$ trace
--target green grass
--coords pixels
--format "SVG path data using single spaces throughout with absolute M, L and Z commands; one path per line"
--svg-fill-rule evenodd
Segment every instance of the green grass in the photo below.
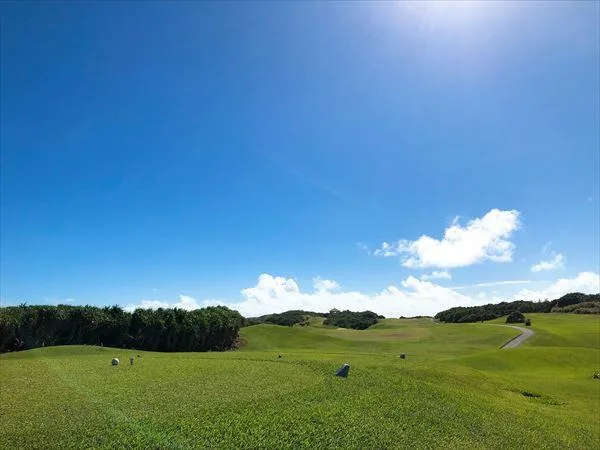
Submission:
M 386 320 L 366 331 L 338 330 L 319 326 L 321 319 L 309 327 L 252 326 L 241 330 L 249 345 L 238 351 L 222 353 L 156 353 L 81 346 L 45 348 L 0 356 L 0 446 L 7 448 L 125 447 L 150 448 L 443 448 L 596 448 L 600 439 L 600 381 L 591 379 L 592 371 L 600 369 L 599 317 L 561 314 L 531 314 L 536 335 L 518 349 L 499 350 L 500 345 L 516 334 L 514 329 L 483 324 L 437 324 L 428 319 Z M 332 375 L 343 362 L 351 363 L 349 379 L 339 379 Z M 113 368 L 109 363 L 113 356 L 121 358 L 121 365 Z M 141 359 L 129 367 L 130 354 L 141 355 Z M 398 353 L 407 353 L 407 360 L 398 359 Z

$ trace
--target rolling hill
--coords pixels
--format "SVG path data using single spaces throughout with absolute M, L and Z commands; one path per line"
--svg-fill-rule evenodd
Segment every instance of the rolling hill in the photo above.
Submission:
M 311 320 L 312 326 L 290 327 L 262 324 L 241 329 L 246 346 L 236 351 L 217 353 L 158 353 L 86 346 L 51 347 L 1 355 L 0 446 L 8 448 L 120 447 L 201 448 L 442 448 L 596 448 L 599 439 L 600 381 L 591 379 L 600 362 L 600 339 L 598 315 L 530 314 L 536 334 L 517 349 L 500 351 L 499 347 L 518 332 L 498 325 L 503 319 L 481 324 L 440 324 L 427 319 L 385 319 L 367 330 L 341 330 L 319 326 L 320 320 Z M 351 365 L 348 379 L 334 377 L 335 370 L 345 361 Z M 118 367 L 109 365 L 113 356 L 122 359 Z M 129 356 L 134 354 L 135 364 L 129 365 Z M 407 353 L 407 359 L 398 358 L 399 353 Z

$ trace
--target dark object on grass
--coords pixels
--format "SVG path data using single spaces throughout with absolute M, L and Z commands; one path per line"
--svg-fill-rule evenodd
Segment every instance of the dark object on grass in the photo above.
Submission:
M 593 379 L 600 379 L 600 372 L 595 372 L 593 375 Z
M 278 358 L 282 358 L 282 355 L 278 355 Z
M 348 376 L 349 368 L 350 368 L 349 364 L 345 363 L 336 373 L 336 376 L 342 377 L 346 377 Z
M 542 396 L 539 394 L 527 391 L 522 391 L 521 394 L 526 397 L 535 398 L 539 398 Z
M 508 315 L 506 319 L 506 323 L 522 323 L 526 320 L 525 319 L 524 315 L 519 311 L 515 311 Z
M 528 317 L 525 321 L 525 325 L 527 326 L 531 326 L 531 319 L 529 318 Z
M 402 359 L 406 359 L 406 354 L 403 353 L 398 356 Z

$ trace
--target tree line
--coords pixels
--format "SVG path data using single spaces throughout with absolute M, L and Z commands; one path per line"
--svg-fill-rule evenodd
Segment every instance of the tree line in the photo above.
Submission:
M 137 309 L 132 313 L 125 311 L 118 306 L 106 307 L 60 305 L 55 306 L 22 306 L 0 308 L 0 352 L 15 351 L 53 345 L 101 345 L 115 347 L 167 352 L 180 351 L 216 351 L 229 349 L 234 345 L 244 319 L 238 312 L 222 306 L 209 307 L 190 311 L 179 309 Z
M 569 293 L 555 300 L 548 300 L 535 302 L 531 301 L 502 302 L 498 304 L 489 304 L 480 306 L 466 307 L 454 307 L 436 314 L 435 319 L 443 322 L 458 323 L 477 322 L 495 319 L 515 312 L 530 313 L 566 312 L 585 313 L 596 313 L 600 312 L 600 294 Z

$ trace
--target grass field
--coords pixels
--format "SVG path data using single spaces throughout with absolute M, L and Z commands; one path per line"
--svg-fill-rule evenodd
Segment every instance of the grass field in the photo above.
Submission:
M 0 356 L 0 446 L 7 448 L 126 447 L 179 448 L 399 448 L 598 448 L 600 441 L 600 380 L 592 380 L 592 373 L 600 368 L 600 325 L 598 316 L 555 314 L 530 314 L 536 334 L 518 349 L 498 350 L 503 343 L 516 334 L 513 329 L 485 324 L 437 324 L 427 319 L 385 320 L 366 331 L 340 330 L 322 327 L 317 319 L 310 327 L 251 326 L 241 331 L 249 345 L 240 350 L 222 353 L 155 353 L 83 346 L 45 348 Z M 334 378 L 335 371 L 344 361 L 351 364 L 349 379 Z M 130 354 L 141 355 L 131 367 L 128 362 Z M 122 359 L 119 367 L 109 365 L 114 356 Z M 405 360 L 398 358 L 399 352 L 408 354 Z

